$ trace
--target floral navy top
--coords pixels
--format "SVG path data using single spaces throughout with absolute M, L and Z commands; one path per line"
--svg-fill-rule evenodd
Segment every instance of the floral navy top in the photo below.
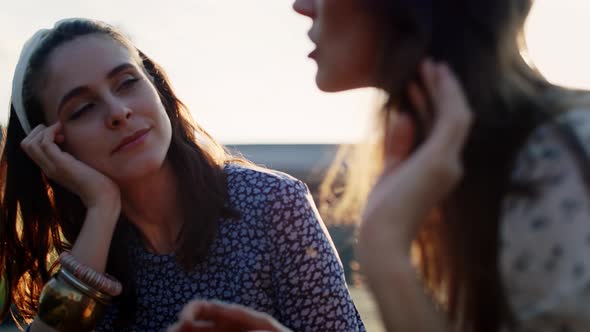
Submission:
M 238 165 L 227 165 L 226 170 L 228 178 L 229 204 L 241 213 L 241 219 L 220 219 L 218 234 L 210 250 L 209 256 L 190 273 L 185 273 L 172 255 L 158 255 L 147 252 L 137 239 L 130 244 L 131 261 L 135 263 L 138 298 L 136 319 L 132 326 L 125 329 L 116 329 L 113 324 L 119 310 L 114 304 L 96 329 L 100 332 L 119 331 L 162 331 L 174 322 L 184 305 L 192 299 L 212 299 L 241 304 L 267 313 L 294 331 L 365 331 L 364 326 L 347 289 L 342 266 L 334 246 L 316 209 L 310 194 L 305 184 L 283 173 Z

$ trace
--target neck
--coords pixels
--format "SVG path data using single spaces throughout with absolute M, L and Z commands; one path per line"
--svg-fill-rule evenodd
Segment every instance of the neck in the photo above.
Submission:
M 141 234 L 145 245 L 149 251 L 159 254 L 164 254 L 174 252 L 177 246 L 177 239 L 183 224 L 182 207 L 179 203 L 177 179 L 169 162 L 167 160 L 160 169 L 146 176 L 121 185 L 122 199 L 122 211 L 132 224 L 136 226 Z

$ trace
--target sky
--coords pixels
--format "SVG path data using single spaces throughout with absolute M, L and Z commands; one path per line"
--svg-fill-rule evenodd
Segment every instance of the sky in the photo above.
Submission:
M 166 2 L 153 0 L 110 0 L 92 1 L 70 0 L 21 0 L 15 1 L 1 0 L 0 5 L 0 106 L 0 124 L 7 123 L 11 80 L 21 46 L 37 29 L 51 27 L 55 21 L 68 17 L 88 17 L 102 20 L 120 27 L 142 50 L 165 68 L 180 98 L 188 105 L 197 121 L 223 143 L 341 143 L 358 141 L 371 129 L 371 121 L 376 102 L 375 90 L 367 89 L 331 94 L 319 92 L 314 83 L 316 64 L 306 57 L 313 48 L 306 35 L 311 23 L 309 19 L 297 15 L 291 10 L 292 0 L 175 0 Z M 537 0 L 527 24 L 527 41 L 532 61 L 550 81 L 564 85 L 590 89 L 590 42 L 583 39 L 590 31 L 590 21 L 585 18 L 590 11 L 590 0 Z

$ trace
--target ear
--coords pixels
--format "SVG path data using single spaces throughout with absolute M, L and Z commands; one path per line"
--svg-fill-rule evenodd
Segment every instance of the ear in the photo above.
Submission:
M 385 163 L 384 168 L 384 172 L 389 172 L 395 169 L 402 162 L 409 157 L 415 145 L 415 124 L 407 113 L 396 113 L 395 116 L 391 116 L 390 123 L 386 125 L 384 136 L 384 159 Z

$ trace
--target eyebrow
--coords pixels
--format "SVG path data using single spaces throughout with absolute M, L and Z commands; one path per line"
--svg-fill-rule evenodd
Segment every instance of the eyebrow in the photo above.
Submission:
M 72 99 L 80 95 L 87 93 L 90 89 L 86 86 L 81 86 L 74 88 L 67 93 L 61 98 L 57 108 L 58 114 L 64 105 Z M 106 76 L 107 79 L 111 79 L 123 71 L 127 70 L 135 67 L 129 63 L 124 63 L 117 66 L 109 72 Z

